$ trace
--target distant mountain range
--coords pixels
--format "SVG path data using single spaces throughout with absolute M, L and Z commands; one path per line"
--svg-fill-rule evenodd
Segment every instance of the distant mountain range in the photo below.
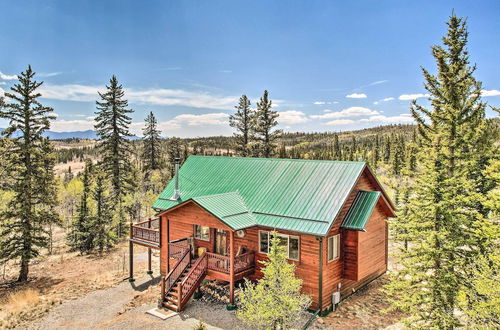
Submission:
M 42 134 L 46 137 L 48 137 L 53 140 L 57 140 L 74 138 L 83 139 L 96 139 L 98 138 L 96 132 L 93 130 L 86 130 L 84 131 L 75 131 L 61 132 L 47 131 Z M 133 140 L 139 139 L 139 137 L 135 136 L 129 138 Z M 0 132 L 1 132 L 5 129 L 4 128 L 0 128 Z

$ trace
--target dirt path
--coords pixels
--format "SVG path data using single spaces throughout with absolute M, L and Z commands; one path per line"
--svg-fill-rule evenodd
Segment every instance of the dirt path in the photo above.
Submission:
M 133 283 L 124 282 L 117 286 L 112 288 L 96 291 L 76 300 L 69 300 L 56 307 L 45 317 L 38 323 L 32 325 L 28 328 L 35 329 L 92 329 L 100 327 L 123 312 L 127 305 L 138 295 L 148 289 L 152 284 L 155 289 L 159 278 L 147 277 L 149 278 L 142 278 Z
M 193 329 L 202 320 L 208 329 L 248 329 L 235 316 L 235 311 L 227 311 L 224 304 L 209 303 L 191 300 L 186 309 L 182 312 L 165 320 L 146 314 L 147 310 L 155 308 L 159 290 L 158 282 L 159 278 L 146 277 L 138 280 L 132 284 L 124 282 L 115 287 L 96 291 L 76 300 L 67 301 L 52 309 L 45 317 L 31 324 L 23 329 L 111 329 L 123 330 L 128 329 Z M 311 315 L 305 312 L 298 324 L 297 328 L 304 324 Z M 323 329 L 327 327 L 318 324 L 311 329 Z

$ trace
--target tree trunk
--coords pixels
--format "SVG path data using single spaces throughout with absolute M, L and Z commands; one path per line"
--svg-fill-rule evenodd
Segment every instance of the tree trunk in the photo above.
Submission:
M 27 281 L 28 277 L 29 269 L 29 260 L 23 256 L 21 260 L 21 263 L 19 276 L 17 281 L 19 282 L 23 282 Z

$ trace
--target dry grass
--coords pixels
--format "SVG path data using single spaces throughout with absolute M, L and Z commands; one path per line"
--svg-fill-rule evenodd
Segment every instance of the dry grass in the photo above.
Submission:
M 40 318 L 52 308 L 66 300 L 76 299 L 96 290 L 108 288 L 116 285 L 128 276 L 128 242 L 123 242 L 101 257 L 94 255 L 80 255 L 75 252 L 69 252 L 61 240 L 54 250 L 54 255 L 45 255 L 34 261 L 30 268 L 29 282 L 17 284 L 16 279 L 19 265 L 11 262 L 7 266 L 5 280 L 0 275 L 0 329 L 18 327 L 23 327 L 30 322 Z M 135 268 L 136 274 L 145 273 L 147 265 L 145 257 L 145 248 L 135 247 L 134 254 L 143 256 L 135 258 Z M 153 259 L 153 270 L 159 269 L 158 256 Z
M 10 293 L 4 310 L 8 313 L 17 313 L 27 308 L 32 307 L 36 305 L 40 302 L 40 296 L 38 291 L 34 289 L 29 288 L 29 289 L 18 291 L 19 292 Z

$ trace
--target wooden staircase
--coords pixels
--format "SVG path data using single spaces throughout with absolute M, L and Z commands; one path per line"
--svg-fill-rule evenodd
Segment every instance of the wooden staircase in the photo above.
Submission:
M 162 282 L 162 305 L 170 310 L 178 312 L 182 310 L 201 283 L 205 277 L 207 272 L 208 260 L 206 252 L 193 263 L 192 264 L 190 249 L 189 247 L 183 254 L 171 271 L 164 279 Z

